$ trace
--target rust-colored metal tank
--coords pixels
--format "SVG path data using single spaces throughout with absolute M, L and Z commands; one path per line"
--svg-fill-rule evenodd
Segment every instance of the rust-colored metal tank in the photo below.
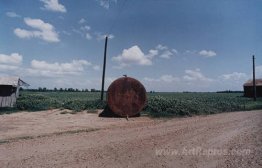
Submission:
M 146 100 L 146 91 L 143 85 L 137 80 L 133 78 L 129 77 L 121 77 L 114 81 L 109 87 L 107 93 L 107 101 L 108 105 L 112 112 L 120 116 L 125 117 L 129 117 L 137 115 L 143 108 L 145 106 Z

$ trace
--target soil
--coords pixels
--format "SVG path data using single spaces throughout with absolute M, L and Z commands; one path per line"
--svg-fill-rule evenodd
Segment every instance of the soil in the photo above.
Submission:
M 104 118 L 98 117 L 98 113 L 93 113 L 81 112 L 73 114 L 59 110 L 50 110 L 39 112 L 22 112 L 4 115 L 0 115 L 0 167 L 91 167 L 141 167 L 145 168 L 150 167 L 214 167 L 262 167 L 262 110 L 245 112 L 238 112 L 226 113 L 204 116 L 197 116 L 184 118 L 162 119 L 152 119 L 145 116 L 127 119 L 123 118 Z

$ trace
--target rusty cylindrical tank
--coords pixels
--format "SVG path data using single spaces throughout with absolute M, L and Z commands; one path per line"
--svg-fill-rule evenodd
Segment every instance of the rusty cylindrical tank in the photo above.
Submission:
M 143 85 L 137 80 L 133 78 L 129 77 L 122 77 L 120 78 L 119 78 L 113 82 L 111 84 L 108 89 L 107 94 L 107 101 L 108 105 L 112 112 L 120 116 L 125 117 L 129 117 L 137 115 L 143 108 L 145 106 L 146 100 L 146 91 Z

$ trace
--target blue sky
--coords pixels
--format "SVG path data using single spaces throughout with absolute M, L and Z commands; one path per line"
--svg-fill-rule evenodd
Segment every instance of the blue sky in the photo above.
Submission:
M 101 89 L 101 83 L 104 42 L 105 35 L 109 35 L 106 80 L 106 88 L 115 79 L 125 74 L 138 79 L 144 84 L 147 90 L 164 91 L 206 91 L 229 90 L 241 90 L 244 82 L 251 78 L 252 69 L 251 58 L 254 53 L 256 57 L 256 65 L 257 77 L 262 79 L 262 15 L 261 11 L 262 1 L 258 0 L 166 0 L 82 0 L 75 1 L 69 0 L 0 0 L 0 76 L 19 76 L 25 81 L 29 83 L 31 88 L 45 87 L 50 88 L 92 88 Z

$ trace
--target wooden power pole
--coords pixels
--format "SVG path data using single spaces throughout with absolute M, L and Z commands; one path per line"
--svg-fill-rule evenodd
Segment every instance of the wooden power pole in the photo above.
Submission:
M 256 85 L 255 72 L 255 57 L 253 54 L 253 96 L 255 102 L 256 100 Z
M 104 55 L 103 69 L 102 80 L 101 96 L 101 101 L 103 101 L 103 96 L 104 98 L 103 94 L 104 96 L 104 86 L 105 76 L 106 62 L 107 49 L 107 45 L 108 37 L 106 36 L 105 40 Z

